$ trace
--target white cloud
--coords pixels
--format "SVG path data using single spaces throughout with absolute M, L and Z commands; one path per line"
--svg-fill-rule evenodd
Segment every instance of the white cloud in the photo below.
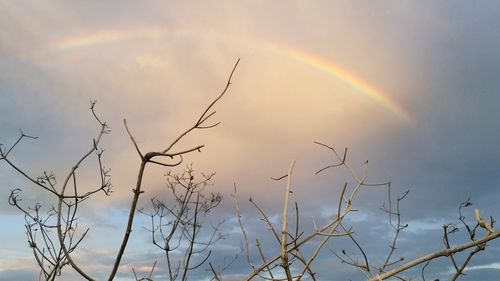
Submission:
M 485 264 L 481 265 L 467 266 L 465 270 L 466 271 L 471 271 L 478 270 L 489 269 L 500 270 L 500 262 L 496 262 L 494 263 Z

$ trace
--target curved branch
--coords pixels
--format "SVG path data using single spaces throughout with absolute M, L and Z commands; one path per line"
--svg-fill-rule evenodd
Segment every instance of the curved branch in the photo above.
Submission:
M 479 246 L 483 245 L 487 242 L 495 239 L 500 237 L 500 232 L 496 232 L 487 235 L 481 239 L 463 244 L 459 246 L 452 248 L 448 249 L 446 248 L 441 250 L 413 260 L 397 268 L 387 272 L 383 274 L 378 275 L 368 281 L 381 281 L 389 278 L 399 273 L 415 266 L 422 263 L 441 257 L 448 256 L 455 253 L 463 251 L 470 248 Z

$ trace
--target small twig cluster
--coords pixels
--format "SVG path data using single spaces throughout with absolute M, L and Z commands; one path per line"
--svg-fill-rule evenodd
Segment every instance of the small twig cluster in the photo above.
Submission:
M 450 280 L 453 281 L 457 280 L 460 276 L 465 275 L 464 271 L 474 256 L 478 253 L 486 249 L 486 242 L 477 244 L 476 241 L 479 240 L 475 237 L 482 228 L 485 232 L 485 236 L 481 239 L 495 237 L 496 230 L 493 227 L 495 221 L 491 216 L 489 222 L 485 222 L 481 217 L 479 210 L 475 209 L 475 224 L 471 225 L 463 214 L 463 209 L 472 206 L 469 196 L 469 198 L 460 204 L 458 209 L 459 219 L 460 222 L 467 235 L 467 239 L 474 245 L 467 249 L 462 250 L 467 252 L 467 254 L 460 264 L 458 257 L 457 259 L 456 255 L 457 251 L 452 251 L 452 248 L 450 240 L 450 236 L 459 232 L 461 227 L 454 224 L 447 224 L 443 225 L 443 242 L 446 250 L 450 251 L 448 257 L 453 269 L 455 272 Z M 425 272 L 426 268 L 433 260 L 428 260 L 422 268 L 421 273 L 422 280 L 426 281 Z
M 25 215 L 25 225 L 28 242 L 37 263 L 40 268 L 40 280 L 53 280 L 60 275 L 63 268 L 67 265 L 71 265 L 76 271 L 85 276 L 85 274 L 71 257 L 71 255 L 84 239 L 88 233 L 88 227 L 80 232 L 77 214 L 79 205 L 96 193 L 102 192 L 108 196 L 112 192 L 110 178 L 110 170 L 104 167 L 102 163 L 102 157 L 104 150 L 98 146 L 102 136 L 110 132 L 108 126 L 99 119 L 95 111 L 95 100 L 90 107 L 92 113 L 99 126 L 99 131 L 90 148 L 74 165 L 64 179 L 62 183 L 58 183 L 53 172 L 44 171 L 42 175 L 35 177 L 28 174 L 10 159 L 9 155 L 18 144 L 25 138 L 36 139 L 35 137 L 27 135 L 20 131 L 20 136 L 9 149 L 0 148 L 0 158 L 25 178 L 39 188 L 47 192 L 55 198 L 55 204 L 49 207 L 47 211 L 43 211 L 42 205 L 38 202 L 33 206 L 26 206 L 22 204 L 21 189 L 17 188 L 12 190 L 9 197 L 9 204 L 15 207 Z M 96 159 L 100 184 L 84 193 L 79 192 L 83 188 L 79 186 L 77 170 L 94 154 Z
M 206 225 L 205 216 L 220 204 L 223 198 L 220 193 L 206 192 L 206 188 L 210 185 L 215 173 L 207 174 L 201 173 L 202 180 L 197 180 L 192 165 L 188 165 L 182 174 L 176 174 L 169 171 L 166 175 L 167 187 L 170 191 L 172 199 L 170 204 L 158 198 L 151 198 L 152 212 L 141 209 L 139 211 L 150 218 L 151 224 L 146 230 L 151 233 L 152 243 L 165 254 L 169 280 L 187 280 L 188 272 L 196 269 L 206 263 L 212 252 L 210 248 L 218 241 L 224 238 L 221 232 L 221 221 L 216 225 L 209 225 L 212 227 L 202 235 L 202 226 Z M 193 264 L 193 258 L 197 257 L 199 261 Z

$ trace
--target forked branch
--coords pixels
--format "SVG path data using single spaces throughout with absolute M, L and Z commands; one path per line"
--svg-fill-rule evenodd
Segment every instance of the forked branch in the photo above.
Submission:
M 135 187 L 132 191 L 133 192 L 133 196 L 129 212 L 126 229 L 112 269 L 108 279 L 110 281 L 114 279 L 119 266 L 130 236 L 140 194 L 143 194 L 142 185 L 144 172 L 147 164 L 150 163 L 159 165 L 172 166 L 180 165 L 182 162 L 181 160 L 173 165 L 164 163 L 160 161 L 154 161 L 153 159 L 157 157 L 167 157 L 172 158 L 175 156 L 179 156 L 182 161 L 182 156 L 183 155 L 195 151 L 199 151 L 204 145 L 200 145 L 190 149 L 172 153 L 170 150 L 183 138 L 189 133 L 196 129 L 204 129 L 204 122 L 209 118 L 215 114 L 215 111 L 208 113 L 219 100 L 225 95 L 231 84 L 232 77 L 240 60 L 238 59 L 233 68 L 230 74 L 226 84 L 220 95 L 215 98 L 205 109 L 194 125 L 182 133 L 167 146 L 167 148 L 159 151 L 154 151 L 143 154 L 128 127 L 126 121 L 123 121 L 128 134 L 133 144 L 141 159 L 141 164 L 140 164 Z

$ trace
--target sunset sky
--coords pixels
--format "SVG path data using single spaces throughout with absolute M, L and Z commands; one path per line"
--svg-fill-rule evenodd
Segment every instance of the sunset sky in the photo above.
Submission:
M 111 169 L 113 192 L 110 198 L 99 194 L 82 205 L 81 222 L 92 230 L 76 254 L 83 266 L 101 281 L 107 274 L 122 237 L 140 160 L 121 122 L 125 118 L 142 151 L 159 151 L 195 122 L 206 106 L 221 92 L 236 61 L 241 58 L 227 95 L 215 106 L 214 122 L 222 121 L 215 129 L 195 131 L 178 144 L 178 151 L 204 143 L 203 151 L 189 154 L 177 172 L 191 162 L 196 172 L 216 172 L 213 190 L 221 192 L 225 198 L 214 219 L 224 219 L 228 240 L 215 250 L 213 264 L 239 252 L 241 233 L 237 230 L 232 192 L 236 182 L 244 223 L 265 227 L 247 200 L 250 196 L 278 219 L 286 183 L 269 179 L 285 174 L 292 161 L 296 160 L 292 199 L 298 202 L 304 216 L 303 230 L 311 231 L 310 217 L 325 218 L 334 214 L 342 183 L 348 178 L 345 170 L 329 170 L 315 176 L 316 171 L 336 161 L 332 153 L 312 142 L 317 141 L 348 151 L 347 159 L 357 173 L 361 173 L 363 161 L 369 159 L 369 181 L 391 181 L 394 195 L 411 190 L 402 204 L 403 220 L 410 225 L 402 235 L 400 255 L 409 260 L 442 248 L 442 224 L 458 222 L 458 205 L 469 197 L 485 217 L 500 218 L 500 109 L 500 3 L 496 1 L 104 1 L 0 1 L 0 143 L 7 149 L 18 139 L 19 129 L 39 139 L 22 141 L 8 156 L 33 177 L 52 170 L 61 182 L 75 161 L 89 148 L 99 129 L 89 109 L 89 101 L 97 99 L 96 110 L 113 132 L 103 138 L 104 164 Z M 4 162 L 0 162 L 0 280 L 37 280 L 38 271 L 26 241 L 23 215 L 6 202 L 11 190 L 20 187 L 26 205 L 38 201 L 50 207 L 53 198 L 31 185 Z M 360 211 L 349 220 L 360 240 L 376 262 L 388 248 L 391 229 L 379 208 L 386 202 L 387 190 L 372 187 L 362 190 L 353 205 Z M 138 216 L 130 245 L 117 280 L 133 280 L 131 268 L 147 270 L 155 260 L 159 262 L 158 277 L 165 272 L 162 253 L 151 244 L 149 233 L 143 230 L 148 218 Z M 498 280 L 500 273 L 500 240 L 476 256 L 463 280 Z M 340 262 L 327 248 L 314 267 L 322 280 L 363 280 L 364 275 Z M 145 192 L 138 205 L 147 208 L 151 197 L 166 197 L 164 168 L 150 167 L 145 176 Z M 429 278 L 450 279 L 451 263 L 444 259 L 429 267 Z M 242 258 L 227 270 L 226 280 L 240 280 L 251 270 Z M 79 176 L 81 185 L 96 183 L 95 161 L 82 166 Z M 271 239 L 268 232 L 250 229 L 251 241 Z M 201 271 L 191 280 L 207 280 L 208 273 Z M 337 250 L 347 241 L 331 241 L 331 248 Z M 405 275 L 420 280 L 419 269 Z M 80 280 L 67 270 L 66 280 Z M 472 207 L 464 215 L 471 220 Z

